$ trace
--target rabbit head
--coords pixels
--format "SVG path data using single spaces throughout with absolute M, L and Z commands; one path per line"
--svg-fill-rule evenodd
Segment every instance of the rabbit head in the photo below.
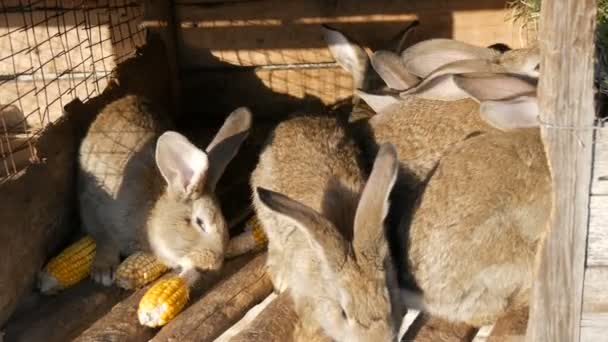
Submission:
M 223 261 L 223 255 L 229 239 L 227 224 L 222 213 L 219 201 L 214 193 L 216 185 L 230 160 L 234 157 L 243 141 L 248 135 L 251 124 L 251 114 L 246 108 L 240 108 L 231 113 L 205 151 L 200 150 L 179 133 L 168 131 L 161 135 L 157 141 L 155 157 L 157 166 L 166 184 L 166 190 L 155 205 L 148 222 L 148 235 L 151 246 L 156 255 L 171 267 L 180 266 L 183 272 L 194 268 L 203 269 L 218 269 Z
M 383 223 L 389 207 L 389 195 L 396 179 L 399 164 L 395 148 L 389 144 L 385 144 L 380 147 L 370 176 L 364 188 L 357 206 L 354 222 L 352 241 L 347 241 L 330 220 L 311 208 L 284 195 L 259 187 L 257 193 L 261 202 L 272 211 L 293 223 L 306 238 L 310 252 L 318 262 L 319 274 L 301 274 L 307 278 L 314 277 L 315 288 L 309 288 L 305 285 L 298 287 L 301 282 L 290 284 L 290 292 L 296 302 L 304 300 L 313 311 L 307 319 L 314 319 L 327 335 L 338 341 L 394 341 L 402 315 L 400 302 L 396 290 L 396 280 L 391 261 Z

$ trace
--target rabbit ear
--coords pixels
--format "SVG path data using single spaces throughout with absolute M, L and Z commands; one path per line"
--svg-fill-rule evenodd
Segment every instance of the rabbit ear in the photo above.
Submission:
M 536 79 L 521 75 L 504 73 L 468 73 L 453 76 L 455 85 L 457 86 L 479 102 L 493 100 L 499 100 L 511 98 L 536 92 Z
M 373 165 L 372 171 L 362 193 L 355 215 L 353 245 L 358 264 L 366 264 L 376 267 L 382 267 L 388 251 L 387 243 L 384 230 L 384 221 L 389 209 L 389 196 L 397 178 L 399 163 L 395 147 L 391 143 L 386 143 L 381 145 Z
M 536 91 L 536 80 L 524 76 L 513 74 L 473 74 L 454 75 L 454 83 L 480 103 L 480 115 L 487 123 L 499 129 L 504 130 L 538 126 L 538 103 L 535 95 Z
M 356 90 L 355 94 L 364 100 L 374 111 L 374 112 L 379 113 L 389 107 L 397 103 L 400 101 L 398 97 L 388 94 L 375 94 L 367 93 L 361 90 Z
M 334 270 L 339 269 L 343 263 L 347 252 L 347 242 L 327 219 L 311 208 L 279 193 L 259 187 L 257 187 L 256 192 L 261 202 L 272 211 L 276 212 L 293 221 L 298 228 L 307 236 L 313 248 L 322 260 L 325 260 L 330 267 Z
M 333 57 L 340 66 L 351 74 L 355 84 L 355 88 L 362 88 L 368 69 L 369 57 L 366 51 L 361 46 L 341 32 L 326 25 L 322 25 L 322 29 L 324 38 Z
M 220 178 L 229 162 L 233 159 L 242 143 L 248 135 L 251 127 L 252 118 L 249 109 L 242 107 L 233 111 L 226 119 L 223 125 L 206 149 L 209 156 L 210 165 L 209 172 L 206 183 L 207 188 L 213 191 Z
M 408 38 L 410 38 L 420 23 L 418 20 L 415 20 L 409 24 L 392 38 L 390 46 L 394 46 L 393 47 L 392 51 L 400 55 L 405 48 L 408 42 Z
M 498 129 L 505 130 L 520 128 L 539 127 L 538 115 L 539 111 L 537 98 L 533 96 L 520 96 L 512 99 L 497 101 L 482 101 L 480 107 L 480 113 L 483 120 Z
M 529 75 L 535 77 L 539 77 L 540 57 L 540 49 L 536 46 L 532 46 L 534 47 L 511 50 L 504 53 L 499 59 L 500 64 L 506 67 L 509 71 Z
M 205 176 L 207 172 L 209 164 L 207 154 L 192 144 L 187 138 L 176 132 L 169 131 L 164 133 L 158 138 L 156 146 L 155 157 L 157 166 L 161 174 L 167 183 L 169 191 L 184 198 L 192 195 L 198 188 L 198 186 Z
M 376 72 L 390 88 L 397 90 L 405 90 L 410 88 L 419 83 L 419 79 L 407 71 L 401 59 L 397 54 L 387 51 L 376 51 L 371 58 L 371 64 Z
M 416 95 L 417 97 L 434 100 L 453 101 L 470 97 L 470 95 L 454 83 L 453 74 L 469 73 L 506 72 L 506 69 L 500 65 L 487 60 L 479 59 L 474 60 L 465 60 L 453 62 L 445 65 L 439 68 L 433 72 L 424 80 L 420 84 L 413 88 L 401 93 L 401 96 L 410 95 Z
M 455 61 L 474 59 L 492 59 L 499 55 L 499 52 L 495 50 L 476 46 L 462 42 L 450 39 L 430 39 L 416 44 L 405 50 L 401 55 L 405 67 L 409 72 L 421 78 L 425 78 L 433 71 L 442 66 Z

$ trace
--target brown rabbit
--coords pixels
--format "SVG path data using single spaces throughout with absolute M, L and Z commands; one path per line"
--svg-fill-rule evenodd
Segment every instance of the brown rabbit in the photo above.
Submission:
M 452 321 L 462 321 L 475 326 L 492 323 L 510 307 L 526 305 L 532 280 L 535 250 L 549 216 L 551 201 L 550 175 L 539 131 L 537 118 L 538 108 L 534 92 L 504 100 L 490 100 L 495 96 L 492 84 L 500 81 L 462 75 L 455 78 L 457 84 L 474 98 L 481 102 L 480 111 L 482 118 L 498 129 L 467 139 L 451 148 L 444 154 L 429 180 L 410 221 L 405 219 L 400 228 L 401 246 L 405 251 L 403 263 L 414 280 L 404 295 L 408 307 L 416 307 Z
M 337 341 L 394 341 L 402 316 L 400 302 L 397 298 L 395 276 L 384 236 L 384 218 L 388 210 L 388 196 L 395 181 L 398 164 L 394 148 L 389 144 L 381 146 L 368 182 L 359 165 L 360 151 L 336 118 L 326 117 L 300 116 L 279 124 L 270 139 L 251 178 L 256 213 L 269 239 L 268 267 L 275 289 L 290 292 L 301 320 L 296 333 L 299 341 L 309 341 L 325 334 Z
M 80 147 L 79 162 L 79 191 L 80 213 L 85 230 L 95 238 L 97 247 L 92 272 L 93 279 L 105 285 L 110 285 L 121 255 L 128 255 L 136 251 L 152 251 L 170 267 L 181 267 L 183 273 L 199 269 L 215 269 L 221 266 L 228 237 L 227 227 L 214 191 L 215 186 L 228 163 L 232 159 L 248 132 L 251 122 L 251 114 L 245 109 L 238 109 L 229 116 L 221 129 L 205 151 L 200 150 L 181 135 L 175 132 L 162 133 L 171 127 L 166 114 L 142 96 L 128 95 L 107 105 L 98 115 L 90 127 Z
M 372 143 L 365 145 L 366 152 L 373 157 L 375 153 L 375 145 L 387 142 L 392 142 L 396 146 L 401 162 L 407 164 L 406 170 L 410 174 L 407 178 L 411 184 L 416 184 L 426 179 L 429 172 L 433 169 L 443 152 L 452 145 L 473 136 L 494 129 L 479 116 L 479 105 L 467 94 L 467 98 L 456 101 L 445 101 L 425 99 L 415 95 L 370 94 L 359 91 L 362 98 L 379 113 L 367 121 L 357 123 L 354 128 L 362 134 L 362 141 Z M 492 88 L 492 100 L 509 98 L 531 92 L 536 89 L 536 80 L 522 75 L 479 73 L 468 72 L 469 75 L 478 75 L 479 81 Z M 372 64 L 383 78 L 397 78 L 408 71 L 401 65 L 396 65 L 384 55 L 376 53 L 371 57 Z M 458 84 L 452 83 L 453 92 L 465 92 Z M 441 88 L 442 84 L 429 84 L 429 88 Z

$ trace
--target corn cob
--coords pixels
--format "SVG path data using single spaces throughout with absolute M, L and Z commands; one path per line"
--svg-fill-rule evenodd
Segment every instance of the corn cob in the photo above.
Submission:
M 227 258 L 235 257 L 246 253 L 250 251 L 262 250 L 267 245 L 267 238 L 259 221 L 255 215 L 246 222 L 244 232 L 235 237 L 230 240 L 226 254 Z
M 115 277 L 115 283 L 120 287 L 128 290 L 137 288 L 145 285 L 156 279 L 169 270 L 168 267 L 160 262 L 154 255 L 142 252 L 136 252 L 123 261 L 116 270 Z
M 138 314 L 139 322 L 143 325 L 151 327 L 157 327 L 165 325 L 181 311 L 187 302 L 189 297 L 189 288 L 184 278 L 177 276 L 173 276 L 160 280 L 149 289 L 144 295 L 139 303 Z
M 44 269 L 40 272 L 38 280 L 38 285 L 42 293 L 47 294 L 51 294 L 66 288 L 73 286 L 85 278 L 90 274 L 96 247 L 93 238 L 89 236 L 85 236 L 68 247 L 48 262 Z

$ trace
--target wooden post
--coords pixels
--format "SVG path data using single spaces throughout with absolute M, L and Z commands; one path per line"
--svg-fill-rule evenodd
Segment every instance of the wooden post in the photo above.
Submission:
M 163 22 L 158 28 L 147 28 L 159 32 L 162 39 L 165 45 L 170 76 L 171 108 L 174 112 L 172 114 L 173 119 L 181 115 L 181 87 L 178 48 L 178 35 L 174 1 L 170 0 L 144 0 L 144 27 L 146 27 L 146 19 L 155 18 Z
M 542 5 L 539 38 L 541 53 L 541 76 L 538 91 L 542 134 L 553 181 L 554 198 L 548 232 L 539 250 L 536 279 L 533 286 L 530 317 L 527 334 L 527 341 L 579 341 L 584 273 L 592 158 L 592 126 L 594 122 L 593 77 L 594 36 L 596 9 L 596 0 L 543 0 Z

